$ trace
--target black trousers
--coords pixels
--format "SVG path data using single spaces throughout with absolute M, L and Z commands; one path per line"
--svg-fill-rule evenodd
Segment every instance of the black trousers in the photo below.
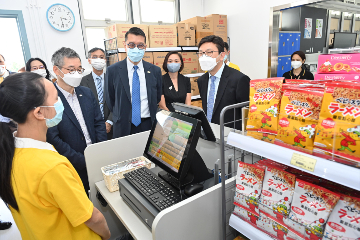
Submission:
M 141 122 L 137 127 L 133 124 L 131 124 L 131 130 L 130 134 L 134 134 L 146 131 L 151 130 L 152 126 L 151 118 L 150 117 L 148 118 L 143 118 L 142 117 Z

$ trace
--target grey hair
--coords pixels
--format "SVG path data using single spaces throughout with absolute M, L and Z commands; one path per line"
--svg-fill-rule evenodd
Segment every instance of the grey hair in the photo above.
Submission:
M 53 54 L 51 60 L 53 65 L 56 66 L 63 67 L 64 65 L 64 58 L 79 58 L 80 60 L 80 57 L 74 50 L 70 48 L 62 47 Z

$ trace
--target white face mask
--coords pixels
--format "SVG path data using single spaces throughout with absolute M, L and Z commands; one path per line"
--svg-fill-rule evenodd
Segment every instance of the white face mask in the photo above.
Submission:
M 65 74 L 59 69 L 64 75 L 64 77 L 62 77 L 63 81 L 67 84 L 73 87 L 78 87 L 80 85 L 83 75 L 78 73 L 77 71 L 73 74 L 68 73 L 66 74 Z
M 215 61 L 217 60 L 217 56 L 216 58 L 209 57 L 204 55 L 199 58 L 199 60 L 200 66 L 203 71 L 210 71 L 214 69 L 218 63 L 220 61 Z
M 3 75 L 4 74 L 6 70 L 6 66 L 4 65 L 0 65 L 0 75 Z
M 97 59 L 91 59 L 91 63 L 92 67 L 93 67 L 97 70 L 103 70 L 106 65 L 106 63 L 105 59 L 95 58 Z
M 47 75 L 47 73 L 45 69 L 38 69 L 31 72 L 36 73 L 40 75 L 45 78 Z
M 300 61 L 292 61 L 291 64 L 292 68 L 297 69 L 301 67 L 302 66 L 302 62 Z

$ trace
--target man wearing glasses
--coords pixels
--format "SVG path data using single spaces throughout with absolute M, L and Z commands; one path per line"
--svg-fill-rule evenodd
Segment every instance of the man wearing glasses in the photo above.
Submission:
M 86 87 L 90 88 L 93 93 L 98 100 L 101 112 L 103 117 L 106 122 L 105 123 L 108 140 L 112 139 L 112 127 L 113 123 L 112 118 L 112 114 L 106 103 L 104 93 L 104 88 L 105 76 L 104 69 L 106 65 L 105 52 L 102 48 L 94 48 L 89 51 L 88 56 L 88 60 L 92 67 L 92 72 L 82 78 L 80 85 Z
M 58 152 L 69 160 L 77 171 L 82 181 L 87 195 L 89 190 L 89 185 L 85 161 L 84 150 L 88 145 L 108 140 L 107 139 L 105 124 L 98 102 L 94 95 L 90 89 L 79 85 L 82 79 L 82 73 L 84 72 L 79 55 L 72 49 L 63 47 L 55 52 L 52 57 L 53 70 L 57 77 L 55 85 L 58 91 L 58 96 L 61 100 L 64 106 L 64 111 L 61 122 L 57 125 L 53 127 L 49 126 L 47 133 L 47 142 L 53 145 Z
M 205 73 L 197 81 L 204 111 L 206 113 L 208 121 L 216 124 L 220 124 L 220 113 L 224 107 L 238 103 L 244 102 L 249 100 L 249 88 L 250 78 L 239 71 L 227 66 L 224 62 L 225 53 L 224 42 L 221 37 L 212 35 L 202 38 L 199 44 L 199 51 L 198 53 L 200 66 Z M 241 121 L 236 122 L 236 124 L 230 122 L 241 119 L 241 112 L 239 108 L 235 112 L 231 110 L 225 114 L 224 119 L 227 126 L 232 128 L 241 129 Z
M 113 115 L 113 138 L 121 137 L 141 132 L 150 130 L 155 119 L 158 105 L 161 99 L 161 92 L 162 86 L 161 81 L 162 77 L 160 68 L 154 65 L 142 60 L 146 49 L 146 37 L 143 31 L 139 28 L 133 26 L 125 35 L 125 41 L 124 46 L 127 53 L 127 58 L 108 67 L 106 76 L 105 87 L 105 94 L 107 103 Z

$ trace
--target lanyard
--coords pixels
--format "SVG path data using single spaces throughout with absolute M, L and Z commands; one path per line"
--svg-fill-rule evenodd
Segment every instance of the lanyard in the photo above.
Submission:
M 294 79 L 300 79 L 301 73 L 300 71 L 300 73 L 296 78 L 294 75 Z M 293 73 L 291 70 L 290 73 L 291 79 L 293 79 Z M 302 70 L 303 72 L 302 76 L 304 76 L 305 72 L 305 69 Z

